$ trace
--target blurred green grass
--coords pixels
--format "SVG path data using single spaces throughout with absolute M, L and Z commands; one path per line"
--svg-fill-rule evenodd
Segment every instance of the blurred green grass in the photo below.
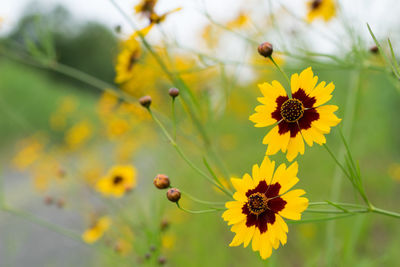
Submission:
M 140 183 L 144 187 L 137 194 L 145 204 L 148 201 L 168 208 L 167 217 L 182 216 L 180 223 L 172 224 L 170 231 L 176 234 L 177 242 L 167 256 L 174 266 L 324 266 L 326 227 L 326 223 L 299 225 L 290 225 L 287 245 L 275 252 L 271 259 L 263 261 L 249 248 L 228 248 L 233 235 L 218 214 L 192 215 L 180 215 L 172 203 L 166 203 L 164 192 L 154 190 L 151 183 L 152 177 L 158 172 L 172 173 L 173 184 L 201 199 L 223 199 L 199 177 L 190 170 L 163 138 L 160 145 L 152 148 L 139 157 L 138 161 L 145 161 L 140 167 Z M 364 72 L 361 77 L 361 84 L 356 103 L 352 137 L 350 143 L 355 158 L 359 160 L 366 190 L 375 206 L 397 211 L 400 198 L 399 183 L 392 180 L 388 174 L 388 167 L 391 163 L 399 161 L 400 155 L 399 125 L 397 115 L 400 111 L 400 97 L 384 74 Z M 80 112 L 85 115 L 93 114 L 96 101 L 96 94 L 88 93 L 80 88 L 56 79 L 45 72 L 2 59 L 0 65 L 0 96 L 3 102 L 0 120 L 2 156 L 3 160 L 12 156 L 14 142 L 20 138 L 37 131 L 49 132 L 49 116 L 57 108 L 57 100 L 66 95 L 74 95 L 80 102 Z M 400 230 L 395 219 L 368 214 L 338 221 L 335 242 L 336 266 L 397 266 L 398 257 Z M 260 94 L 257 88 L 237 88 L 239 94 L 247 93 L 242 99 L 247 113 L 239 118 L 228 111 L 221 116 L 213 117 L 206 123 L 221 156 L 231 173 L 240 176 L 250 171 L 253 164 L 260 163 L 265 152 L 265 146 L 261 145 L 261 141 L 266 132 L 265 128 L 254 128 L 251 122 L 247 120 L 256 105 L 256 97 Z M 306 147 L 306 154 L 298 159 L 300 166 L 299 176 L 301 180 L 296 187 L 306 189 L 307 197 L 312 201 L 321 201 L 329 199 L 330 187 L 335 166 L 324 149 L 316 145 L 311 148 Z M 321 80 L 334 81 L 336 88 L 333 99 L 330 103 L 339 105 L 338 116 L 344 119 L 346 99 L 352 74 L 348 70 L 326 71 L 314 69 Z M 354 193 L 348 181 L 343 178 L 341 200 L 353 202 Z M 329 145 L 336 153 L 340 144 L 337 128 L 327 137 Z M 188 147 L 183 148 L 201 166 L 201 151 Z M 281 154 L 272 158 L 280 162 L 286 162 Z M 275 79 L 283 80 L 280 76 L 274 75 Z M 235 136 L 235 140 L 229 140 L 231 135 Z M 200 208 L 193 204 L 192 209 Z M 228 139 L 228 145 L 223 143 Z M 53 136 L 56 140 L 60 136 Z

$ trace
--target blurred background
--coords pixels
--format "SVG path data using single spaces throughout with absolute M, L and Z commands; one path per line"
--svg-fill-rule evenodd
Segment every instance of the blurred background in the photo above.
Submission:
M 257 44 L 266 41 L 273 43 L 275 59 L 289 75 L 311 66 L 320 81 L 334 82 L 336 89 L 331 103 L 339 106 L 338 117 L 344 119 L 339 126 L 348 140 L 355 158 L 359 162 L 367 194 L 376 206 L 397 211 L 400 198 L 400 124 L 397 116 L 400 112 L 400 83 L 378 51 L 366 25 L 367 21 L 389 56 L 388 37 L 397 56 L 400 52 L 399 17 L 396 12 L 400 7 L 398 1 L 335 1 L 335 15 L 328 19 L 308 20 L 309 2 L 301 0 L 296 1 L 158 0 L 154 11 L 163 18 L 158 22 L 151 21 L 145 14 L 134 9 L 144 1 L 109 0 L 95 1 L 17 1 L 0 2 L 0 151 L 1 198 L 14 212 L 0 211 L 0 266 L 128 266 L 164 264 L 174 266 L 397 266 L 400 234 L 399 222 L 394 219 L 367 214 L 327 223 L 289 225 L 288 244 L 274 252 L 270 259 L 263 261 L 249 248 L 229 248 L 233 234 L 221 217 L 222 212 L 199 214 L 184 213 L 166 199 L 165 191 L 157 190 L 152 183 L 157 173 L 166 173 L 174 186 L 202 200 L 225 202 L 227 198 L 187 166 L 137 101 L 141 96 L 150 95 L 154 112 L 172 133 L 174 128 L 169 88 L 187 85 L 193 95 L 179 96 L 175 102 L 177 142 L 193 162 L 206 172 L 202 157 L 206 157 L 218 177 L 230 188 L 229 177 L 240 177 L 262 161 L 266 148 L 261 142 L 266 132 L 266 128 L 255 128 L 248 118 L 253 112 L 260 94 L 257 84 L 275 79 L 284 84 L 285 80 L 271 63 L 257 54 Z M 296 158 L 300 166 L 298 188 L 304 188 L 310 201 L 333 200 L 354 203 L 359 202 L 350 184 L 337 170 L 334 163 L 322 146 L 307 147 L 304 156 Z M 130 165 L 136 169 L 137 186 L 120 198 L 105 197 L 96 187 L 97 182 L 115 165 Z M 138 30 L 151 24 L 151 28 L 145 37 L 151 50 L 138 38 L 141 56 L 135 61 L 133 74 L 123 82 L 116 81 L 116 67 L 124 43 Z M 80 236 L 105 215 L 112 220 L 112 224 L 94 244 L 88 244 Z M 343 153 L 338 130 L 334 129 L 326 140 L 335 153 Z M 183 195 L 181 206 L 194 210 L 205 209 Z M 193 121 L 190 110 L 195 112 L 204 132 Z M 283 155 L 277 153 L 272 160 L 287 163 Z M 153 52 L 166 64 L 162 67 Z

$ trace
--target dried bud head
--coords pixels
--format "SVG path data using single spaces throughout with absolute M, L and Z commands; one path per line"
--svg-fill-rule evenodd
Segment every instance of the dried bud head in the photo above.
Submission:
M 169 187 L 170 185 L 170 181 L 167 175 L 161 174 L 159 174 L 154 178 L 153 183 L 154 184 L 156 188 L 160 189 L 164 189 Z
M 179 94 L 179 89 L 175 88 L 171 88 L 170 90 L 169 88 L 169 95 L 173 98 L 177 97 Z
M 147 95 L 148 96 L 144 96 L 139 99 L 139 102 L 143 107 L 148 108 L 150 107 L 152 100 L 152 98 L 151 97 Z
M 273 52 L 273 48 L 272 44 L 268 42 L 265 42 L 261 44 L 258 47 L 258 53 L 263 56 L 265 57 L 269 57 L 271 56 Z
M 167 191 L 167 196 L 168 200 L 170 200 L 172 202 L 178 202 L 181 197 L 181 193 L 180 193 L 179 189 L 175 188 L 172 188 Z

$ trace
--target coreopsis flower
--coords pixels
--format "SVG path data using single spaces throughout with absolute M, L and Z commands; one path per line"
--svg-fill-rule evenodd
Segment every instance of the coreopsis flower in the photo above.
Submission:
M 127 256 L 132 250 L 132 244 L 126 240 L 124 239 L 118 239 L 115 244 L 114 246 L 114 250 L 119 254 L 123 256 Z
M 337 125 L 341 120 L 333 113 L 339 108 L 334 105 L 323 105 L 332 98 L 331 94 L 335 87 L 332 82 L 327 85 L 324 81 L 320 82 L 317 86 L 318 77 L 313 74 L 311 66 L 298 74 L 293 74 L 291 78 L 291 87 L 292 97 L 289 98 L 281 84 L 277 81 L 273 81 L 271 84 L 265 83 L 258 85 L 263 96 L 257 99 L 262 104 L 255 108 L 256 113 L 250 116 L 250 120 L 254 122 L 256 127 L 266 127 L 271 125 L 275 125 L 263 139 L 263 143 L 268 144 L 266 155 L 271 155 L 275 154 L 280 150 L 285 153 L 288 160 L 291 161 L 299 154 L 304 154 L 305 148 L 304 141 L 311 147 L 314 142 L 320 145 L 327 143 L 324 134 L 330 133 L 330 128 Z
M 36 161 L 38 160 L 43 153 L 44 148 L 44 144 L 43 143 L 40 139 L 35 136 L 34 136 L 32 137 L 31 137 L 21 141 L 21 147 L 19 151 L 18 151 L 12 161 L 13 165 L 19 170 L 24 170 L 30 166 Z
M 127 165 L 117 165 L 110 170 L 107 175 L 99 180 L 96 185 L 96 189 L 104 195 L 107 196 L 121 197 L 128 191 L 129 191 L 135 187 L 137 183 L 136 178 L 136 170 L 133 166 Z
M 117 61 L 115 69 L 116 73 L 115 83 L 123 83 L 129 80 L 134 76 L 135 72 L 135 68 L 136 64 L 140 58 L 141 54 L 141 50 L 140 43 L 136 40 L 136 36 L 132 36 L 131 38 L 122 43 L 122 49 L 117 58 Z
M 229 21 L 226 25 L 229 29 L 233 29 L 242 28 L 249 24 L 249 17 L 245 12 L 241 11 L 233 20 Z
M 92 125 L 88 122 L 88 121 L 84 120 L 80 122 L 79 122 L 70 128 L 65 134 L 65 142 L 69 148 L 73 149 L 78 148 L 88 141 L 91 138 L 93 129 Z
M 111 114 L 116 106 L 117 106 L 119 102 L 118 97 L 111 93 L 107 91 L 105 91 L 101 96 L 98 102 L 97 107 L 97 111 L 101 117 L 102 116 L 103 116 Z
M 181 8 L 176 8 L 172 10 L 171 10 L 160 15 L 159 15 L 156 13 L 152 13 L 149 18 L 151 24 L 159 24 L 165 21 L 166 17 L 171 14 L 181 10 Z
M 328 21 L 333 17 L 334 17 L 336 13 L 336 9 L 334 0 L 313 0 L 309 2 L 308 3 L 308 8 L 307 21 L 310 22 L 318 18 L 322 18 L 324 21 Z
M 116 116 L 114 116 L 112 117 L 106 121 L 107 132 L 107 136 L 111 139 L 114 139 L 123 135 L 128 131 L 130 130 L 130 126 L 127 120 L 120 118 Z
M 112 222 L 110 218 L 106 216 L 103 216 L 90 228 L 85 231 L 82 235 L 82 238 L 85 242 L 90 244 L 95 242 L 100 239 L 109 228 Z
M 261 165 L 254 165 L 252 171 L 252 178 L 249 174 L 245 174 L 242 179 L 232 178 L 231 181 L 236 191 L 233 196 L 234 200 L 226 203 L 227 210 L 222 215 L 223 219 L 228 222 L 228 225 L 232 225 L 231 231 L 236 234 L 229 246 L 238 246 L 243 243 L 246 248 L 252 240 L 252 247 L 253 251 L 259 251 L 261 257 L 264 259 L 268 258 L 272 252 L 272 248 L 277 249 L 281 243 L 283 246 L 287 240 L 288 226 L 282 217 L 293 220 L 301 220 L 301 214 L 308 206 L 308 199 L 303 197 L 305 191 L 300 189 L 290 190 L 299 180 L 296 176 L 298 171 L 297 161 L 287 168 L 285 164 L 281 164 L 274 173 L 275 163 L 270 161 L 266 156 Z
M 155 12 L 155 5 L 157 4 L 158 0 L 143 0 L 138 4 L 134 7 L 134 9 L 136 14 L 140 14 L 146 17 L 148 17 Z

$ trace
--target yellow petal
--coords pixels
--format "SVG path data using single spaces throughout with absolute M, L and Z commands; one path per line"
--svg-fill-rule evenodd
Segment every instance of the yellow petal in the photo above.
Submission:
M 273 177 L 273 174 L 275 166 L 275 162 L 270 160 L 267 156 L 265 156 L 263 161 L 260 166 L 260 175 L 262 180 L 266 180 L 268 184 L 270 182 L 272 177 Z
M 300 220 L 301 218 L 301 214 L 308 206 L 308 199 L 304 197 L 300 197 L 305 194 L 305 191 L 300 189 L 296 189 L 289 192 L 283 195 L 281 198 L 287 202 L 284 208 L 284 209 L 279 212 L 279 215 L 288 219 L 295 220 Z
M 298 154 L 299 152 L 302 156 L 304 153 L 304 148 L 305 150 L 303 138 L 299 132 L 294 138 L 292 136 L 290 139 L 288 144 L 286 157 L 288 160 L 289 161 L 293 161 L 293 160 Z
M 264 138 L 263 140 L 263 144 L 268 144 L 266 155 L 273 155 L 277 153 L 280 149 L 283 152 L 285 152 L 287 148 L 289 142 L 290 136 L 290 132 L 288 132 L 284 134 L 283 135 L 279 134 L 279 127 L 278 125 L 271 129 L 270 131 Z

